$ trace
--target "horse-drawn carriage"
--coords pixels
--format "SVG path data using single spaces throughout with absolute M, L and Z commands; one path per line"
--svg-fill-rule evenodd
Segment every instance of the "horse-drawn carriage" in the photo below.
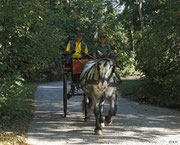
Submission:
M 117 79 L 115 71 L 115 65 L 113 60 L 109 58 L 104 58 L 102 59 L 98 59 L 89 61 L 88 59 L 80 60 L 72 60 L 72 67 L 66 67 L 65 63 L 63 63 L 63 101 L 64 113 L 64 117 L 66 117 L 67 113 L 67 100 L 71 98 L 72 96 L 76 96 L 78 95 L 83 96 L 83 104 L 85 116 L 85 121 L 89 121 L 90 117 L 91 107 L 93 106 L 96 119 L 96 123 L 95 134 L 102 134 L 102 130 L 101 127 L 104 126 L 104 121 L 102 113 L 103 111 L 103 106 L 105 98 L 109 102 L 110 106 L 109 113 L 105 118 L 105 123 L 109 125 L 112 121 L 112 116 L 116 115 L 117 103 L 117 89 L 116 85 Z M 68 91 L 67 86 L 67 82 L 68 76 L 71 76 L 71 86 L 70 91 Z M 83 93 L 76 93 L 76 90 L 80 90 L 78 89 L 83 89 Z
M 73 96 L 83 96 L 83 94 L 82 93 L 78 93 L 78 91 L 80 88 L 80 75 L 84 65 L 86 63 L 90 60 L 86 59 L 81 59 L 83 60 L 78 59 L 76 60 L 72 60 L 72 67 L 68 66 L 67 67 L 64 61 L 63 62 L 63 91 L 63 103 L 64 113 L 64 117 L 66 117 L 67 113 L 67 100 L 71 98 Z M 68 85 L 67 80 L 68 82 L 68 77 L 71 81 L 71 87 L 69 92 L 67 88 Z

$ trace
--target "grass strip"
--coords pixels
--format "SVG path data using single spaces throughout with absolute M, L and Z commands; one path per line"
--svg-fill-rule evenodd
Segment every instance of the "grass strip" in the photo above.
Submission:
M 122 80 L 122 82 L 119 86 L 119 87 L 121 91 L 124 96 L 134 95 L 137 94 L 138 91 L 141 85 L 142 81 L 140 80 Z

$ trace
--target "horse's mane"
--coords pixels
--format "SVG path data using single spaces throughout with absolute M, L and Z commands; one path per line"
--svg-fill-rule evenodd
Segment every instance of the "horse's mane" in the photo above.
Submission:
M 108 61 L 112 61 L 112 59 L 108 58 L 101 58 L 103 59 L 94 60 L 96 61 L 91 61 L 85 64 L 85 65 L 81 74 L 80 80 L 85 82 L 90 81 L 98 81 L 100 78 L 103 70 L 102 66 L 104 66 L 104 64 Z

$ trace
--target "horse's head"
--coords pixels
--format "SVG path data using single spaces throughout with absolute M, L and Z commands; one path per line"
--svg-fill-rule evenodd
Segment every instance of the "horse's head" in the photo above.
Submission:
M 105 90 L 108 86 L 110 82 L 110 80 L 112 77 L 114 73 L 115 67 L 113 60 L 108 58 L 104 58 L 104 59 L 99 60 L 98 64 L 99 80 L 98 86 L 100 90 Z
M 80 80 L 82 86 L 88 84 L 97 85 L 98 83 L 98 87 L 101 91 L 105 91 L 105 90 L 109 85 L 110 84 L 116 84 L 118 80 L 115 70 L 116 66 L 115 61 L 109 58 L 100 58 L 102 59 L 97 59 L 94 61 L 90 61 L 84 65 L 80 78 L 81 82 Z

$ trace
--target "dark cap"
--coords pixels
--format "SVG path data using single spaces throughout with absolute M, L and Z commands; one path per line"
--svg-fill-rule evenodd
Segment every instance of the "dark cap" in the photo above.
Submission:
M 78 33 L 77 32 L 76 37 L 80 36 L 78 37 L 83 37 L 82 33 Z

